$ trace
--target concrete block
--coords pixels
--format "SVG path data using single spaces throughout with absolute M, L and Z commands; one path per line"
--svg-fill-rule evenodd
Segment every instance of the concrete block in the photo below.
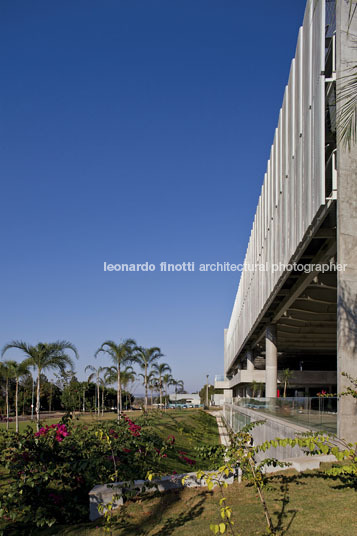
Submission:
M 106 505 L 112 502 L 114 494 L 119 496 L 113 504 L 114 509 L 123 504 L 123 500 L 126 495 L 130 496 L 131 492 L 140 493 L 147 493 L 164 492 L 185 487 L 204 487 L 208 485 L 205 479 L 197 479 L 196 472 L 184 473 L 186 474 L 164 476 L 164 477 L 152 481 L 144 480 L 136 480 L 132 483 L 128 482 L 117 482 L 112 484 L 98 485 L 93 488 L 89 493 L 89 518 L 92 522 L 102 516 L 105 512 L 99 512 L 98 505 Z M 234 476 L 232 473 L 226 476 L 221 479 L 228 484 L 232 484 L 234 480 Z M 212 474 L 214 478 L 215 471 L 209 471 L 204 474 Z M 214 482 L 214 488 L 219 484 Z M 185 477 L 184 485 L 181 481 Z
M 310 470 L 319 469 L 320 465 L 320 461 L 315 457 L 305 457 L 301 456 L 303 457 L 298 457 L 294 458 L 291 462 L 291 467 L 295 469 L 296 471 L 301 472 L 306 470 Z
M 263 471 L 265 473 L 272 473 L 285 470 L 286 469 L 294 469 L 298 472 L 302 472 L 308 470 L 320 469 L 320 463 L 332 462 L 336 461 L 335 456 L 331 455 L 317 455 L 315 456 L 306 456 L 294 457 L 289 459 L 285 459 L 284 462 L 289 463 L 289 466 L 284 468 L 278 467 L 268 466 L 264 466 Z
M 112 485 L 98 485 L 93 488 L 89 493 L 89 518 L 92 522 L 97 519 L 103 515 L 98 509 L 99 505 L 106 505 L 112 502 L 114 494 L 118 496 L 118 497 L 113 504 L 114 509 L 115 508 L 123 504 L 122 488 L 120 487 L 120 483 L 116 483 Z

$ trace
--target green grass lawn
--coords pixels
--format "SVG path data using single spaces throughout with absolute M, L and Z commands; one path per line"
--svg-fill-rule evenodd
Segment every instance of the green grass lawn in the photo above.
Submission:
M 357 520 L 356 516 L 357 498 L 356 490 L 347 487 L 338 479 L 329 478 L 321 471 L 307 471 L 301 475 L 291 470 L 271 476 L 266 494 L 267 501 L 278 536 L 341 536 L 357 534 Z M 210 523 L 220 523 L 218 500 L 222 497 L 220 490 L 209 492 L 205 489 L 187 489 L 155 496 L 129 501 L 119 510 L 118 520 L 112 531 L 112 536 L 207 536 L 211 533 L 209 527 Z M 261 506 L 253 488 L 243 484 L 236 483 L 224 490 L 226 501 L 232 508 L 236 536 L 263 536 L 266 532 L 265 520 Z M 99 536 L 105 534 L 101 521 L 38 531 L 38 535 L 81 536 Z
M 197 458 L 196 446 L 215 445 L 219 445 L 219 436 L 216 418 L 208 414 L 201 410 L 184 410 L 170 410 L 165 412 L 157 413 L 155 417 L 154 415 L 151 422 L 150 416 L 147 426 L 153 428 L 154 431 L 164 439 L 170 436 L 174 436 L 175 440 L 176 452 L 184 451 L 189 458 L 196 460 Z M 165 472 L 170 473 L 174 471 L 181 472 L 188 472 L 194 470 L 184 462 L 179 460 L 176 453 L 170 452 L 165 460 Z M 207 462 L 201 461 L 199 466 L 204 469 L 208 468 Z M 135 417 L 130 416 L 133 421 Z

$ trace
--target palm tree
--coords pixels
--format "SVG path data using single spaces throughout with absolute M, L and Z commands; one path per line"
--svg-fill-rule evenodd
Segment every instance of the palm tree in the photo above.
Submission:
M 258 389 L 258 382 L 254 380 L 253 380 L 250 387 L 251 387 L 251 391 L 253 399 L 255 397 Z
M 182 380 L 177 380 L 173 379 L 172 383 L 175 387 L 175 394 L 180 393 L 183 391 L 184 387 L 184 381 Z
M 20 363 L 14 362 L 13 367 L 13 377 L 14 377 L 16 381 L 15 396 L 15 412 L 16 430 L 17 434 L 19 432 L 18 411 L 18 392 L 19 382 L 21 378 L 29 375 L 30 374 L 28 362 L 27 364 L 26 360 Z
M 2 363 L 1 364 L 0 374 L 5 380 L 5 394 L 6 416 L 6 429 L 9 430 L 9 380 L 14 377 L 14 368 L 16 365 L 16 361 L 9 360 Z
M 71 350 L 77 359 L 78 357 L 78 353 L 76 347 L 70 342 L 64 340 L 51 343 L 39 343 L 35 346 L 30 345 L 22 341 L 13 341 L 4 346 L 2 353 L 2 357 L 9 348 L 21 349 L 27 357 L 26 362 L 29 367 L 34 367 L 37 372 L 37 391 L 36 406 L 37 430 L 39 430 L 40 420 L 40 376 L 43 371 L 47 369 L 59 369 L 61 372 L 65 370 L 66 366 L 73 368 L 73 361 L 70 356 L 65 353 L 65 350 Z
M 338 111 L 336 119 L 337 129 L 337 137 L 342 146 L 350 152 L 357 139 L 357 64 L 355 62 L 345 70 L 343 75 L 336 81 L 339 86 L 339 94 L 336 102 Z M 357 13 L 356 5 L 354 0 L 349 0 L 349 9 L 347 35 L 350 33 L 350 27 L 354 18 Z M 352 31 L 350 39 L 351 40 L 350 47 L 355 49 L 355 39 Z
M 337 103 L 339 105 L 339 111 L 337 115 L 337 129 L 338 139 L 341 144 L 350 151 L 352 146 L 356 141 L 357 137 L 357 65 L 353 65 L 340 79 L 340 88 L 339 95 L 337 99 Z
M 129 364 L 121 373 L 121 384 L 125 391 L 127 391 L 127 387 L 129 383 L 131 383 L 135 381 L 136 374 L 132 367 Z M 126 406 L 128 409 L 128 396 L 126 393 Z
M 172 371 L 170 366 L 166 363 L 154 363 L 152 367 L 154 373 L 157 373 L 158 383 L 160 395 L 160 408 L 162 405 L 162 395 L 163 381 L 163 377 L 165 373 L 171 373 Z
M 285 369 L 284 369 L 281 374 L 281 380 L 284 384 L 284 386 L 283 397 L 286 398 L 286 395 L 287 387 L 289 383 L 289 381 L 293 374 L 293 370 L 292 372 L 289 368 Z
M 174 379 L 172 375 L 168 373 L 166 373 L 162 378 L 164 389 L 165 394 L 166 392 L 166 396 L 168 396 L 168 392 L 169 386 L 174 385 Z M 166 407 L 166 403 L 165 401 L 165 405 Z
M 101 413 L 103 418 L 104 413 L 105 399 L 105 390 L 107 387 L 109 385 L 114 382 L 112 382 L 108 381 L 107 373 L 108 371 L 108 367 L 103 367 L 104 371 L 105 370 L 103 378 L 101 378 L 100 377 L 99 382 L 102 387 L 102 408 Z
M 97 408 L 98 418 L 100 415 L 100 386 L 102 382 L 102 378 L 99 376 L 103 373 L 105 373 L 108 371 L 108 367 L 99 367 L 97 368 L 91 365 L 87 365 L 85 368 L 85 372 L 89 371 L 88 370 L 92 371 L 92 375 L 91 373 L 87 380 L 89 384 L 95 380 L 96 385 L 97 397 Z
M 147 378 L 147 382 L 149 392 L 150 390 L 151 402 L 151 409 L 153 406 L 153 393 L 155 390 L 157 391 L 159 387 L 159 383 L 154 370 L 152 370 L 148 373 Z M 145 375 L 140 373 L 139 376 L 143 377 L 143 385 L 145 380 Z
M 122 410 L 122 398 L 121 393 L 122 389 L 121 372 L 121 367 L 133 361 L 134 360 L 133 351 L 137 343 L 132 339 L 126 339 L 121 343 L 117 344 L 112 341 L 105 341 L 101 346 L 95 353 L 95 357 L 97 357 L 99 353 L 103 352 L 108 354 L 111 358 L 116 367 L 117 373 L 117 418 L 119 422 L 121 416 Z
M 83 393 L 83 397 L 82 410 L 84 414 L 86 410 L 86 388 L 87 390 L 89 386 L 87 381 L 83 382 L 82 381 Z
M 161 352 L 160 348 L 156 347 L 149 348 L 139 347 L 135 347 L 135 361 L 144 372 L 143 376 L 144 380 L 145 392 L 145 411 L 147 411 L 148 399 L 148 377 L 149 369 L 159 358 L 163 356 Z

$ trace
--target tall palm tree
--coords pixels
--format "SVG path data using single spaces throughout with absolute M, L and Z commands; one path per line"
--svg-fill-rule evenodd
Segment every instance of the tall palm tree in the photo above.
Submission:
M 170 366 L 166 363 L 154 363 L 152 367 L 153 371 L 157 374 L 158 382 L 160 397 L 160 408 L 162 405 L 162 397 L 163 381 L 163 377 L 165 373 L 171 373 L 172 371 Z
M 121 374 L 121 380 L 122 386 L 125 390 L 127 388 L 128 384 L 134 382 L 136 377 L 136 374 L 133 368 L 130 365 L 125 367 Z
M 159 386 L 158 379 L 156 375 L 155 371 L 151 370 L 147 375 L 147 383 L 148 391 L 150 391 L 151 405 L 150 403 L 152 409 L 153 406 L 153 392 L 158 390 Z M 141 373 L 137 375 L 143 378 L 143 385 L 145 385 L 145 374 Z
M 19 383 L 20 379 L 24 377 L 29 376 L 30 372 L 28 362 L 27 364 L 26 360 L 19 363 L 15 362 L 13 366 L 13 376 L 16 382 L 15 393 L 15 412 L 16 430 L 17 434 L 19 432 L 18 409 L 18 393 Z
M 166 394 L 167 397 L 169 395 L 168 390 L 171 385 L 174 385 L 174 379 L 172 375 L 168 373 L 167 373 L 163 375 L 162 379 L 164 391 Z M 166 407 L 166 402 L 165 405 Z
M 101 373 L 105 373 L 104 374 L 108 371 L 108 367 L 99 367 L 97 368 L 91 365 L 87 365 L 85 368 L 85 372 L 89 371 L 88 370 L 92 371 L 92 374 L 90 374 L 87 380 L 89 384 L 95 380 L 96 385 L 97 399 L 97 410 L 98 418 L 100 415 L 100 386 L 102 383 Z
M 135 361 L 144 372 L 143 375 L 144 379 L 145 395 L 145 409 L 147 412 L 148 400 L 148 376 L 149 370 L 152 365 L 157 362 L 157 360 L 163 356 L 161 352 L 160 348 L 156 347 L 149 348 L 139 347 L 135 347 Z
M 40 418 L 40 376 L 43 371 L 47 369 L 59 369 L 61 372 L 65 370 L 66 366 L 73 368 L 73 359 L 64 351 L 71 350 L 77 359 L 78 357 L 78 353 L 76 347 L 68 341 L 63 340 L 52 343 L 39 343 L 35 346 L 30 345 L 22 341 L 13 341 L 4 346 L 2 350 L 2 357 L 9 348 L 21 349 L 27 357 L 26 361 L 27 365 L 34 368 L 37 372 L 37 386 L 36 409 L 36 422 L 37 430 L 39 430 Z
M 122 389 L 126 390 L 128 384 L 135 381 L 136 374 L 134 370 L 131 365 L 127 365 L 124 369 L 121 369 L 120 375 L 121 385 Z M 105 377 L 109 385 L 113 384 L 117 382 L 118 371 L 116 366 L 111 366 L 113 367 L 109 367 Z M 126 406 L 128 406 L 128 397 L 126 393 Z
M 88 382 L 84 381 L 86 382 L 82 382 L 83 393 L 82 410 L 84 414 L 86 410 L 86 389 L 88 389 Z
M 95 357 L 97 357 L 99 353 L 103 352 L 109 355 L 117 369 L 117 418 L 119 422 L 122 412 L 122 398 L 121 393 L 122 389 L 121 374 L 121 367 L 134 361 L 133 351 L 136 346 L 136 342 L 132 339 L 127 339 L 118 344 L 113 341 L 105 341 L 95 353 Z
M 104 416 L 105 398 L 105 389 L 113 382 L 108 381 L 107 373 L 108 371 L 108 367 L 103 367 L 105 372 L 103 377 L 99 379 L 99 382 L 102 388 L 102 407 L 101 411 L 102 417 Z
M 1 363 L 0 374 L 4 378 L 5 382 L 5 394 L 6 416 L 6 429 L 9 430 L 9 380 L 14 378 L 14 368 L 16 365 L 16 361 L 8 360 Z

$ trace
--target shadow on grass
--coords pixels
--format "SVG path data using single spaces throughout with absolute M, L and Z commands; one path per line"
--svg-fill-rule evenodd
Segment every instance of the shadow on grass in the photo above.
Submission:
M 277 489 L 280 493 L 280 497 L 274 500 L 281 503 L 281 508 L 272 512 L 275 517 L 274 527 L 277 535 L 281 536 L 288 535 L 291 527 L 298 512 L 298 510 L 288 508 L 290 501 L 289 485 L 300 486 L 310 486 L 310 480 L 320 479 L 326 481 L 330 484 L 331 489 L 352 489 L 357 491 L 357 480 L 349 475 L 339 475 L 337 476 L 329 475 L 322 471 L 318 472 L 306 472 L 298 474 L 288 475 L 278 475 L 270 477 L 270 482 L 272 486 L 277 485 Z
M 167 516 L 168 512 L 173 509 L 182 501 L 182 490 L 176 490 L 163 494 L 158 494 L 159 500 L 153 507 L 151 504 L 149 515 L 144 519 L 138 519 L 132 515 L 129 519 L 125 514 L 125 511 L 121 513 L 118 522 L 114 524 L 113 528 L 115 535 L 120 530 L 120 534 L 127 536 L 145 536 L 150 533 L 154 536 L 168 536 L 174 533 L 175 529 L 200 516 L 203 511 L 203 504 L 206 499 L 206 493 L 202 492 L 197 496 L 195 503 L 187 508 L 187 504 L 183 505 L 185 511 L 169 517 L 162 522 L 162 518 Z M 147 498 L 143 496 L 141 503 L 147 500 L 152 500 L 153 496 Z M 151 532 L 156 529 L 157 528 L 156 532 Z M 132 522 L 133 518 L 136 521 Z
M 288 510 L 287 508 L 290 502 L 289 487 L 289 482 L 287 478 L 281 475 L 281 482 L 279 488 L 281 495 L 277 502 L 281 502 L 281 507 L 280 511 L 274 511 L 273 513 L 277 518 L 277 522 L 275 525 L 275 529 L 277 533 L 281 536 L 287 534 L 297 514 L 297 510 L 291 509 Z M 288 523 L 284 526 L 286 521 Z
M 188 522 L 198 517 L 202 514 L 204 509 L 203 505 L 206 499 L 206 493 L 202 492 L 198 496 L 198 501 L 187 510 L 184 512 L 182 512 L 176 516 L 169 517 L 164 523 L 163 527 L 162 527 L 151 536 L 168 536 L 174 533 L 175 529 L 183 526 Z
M 340 490 L 343 489 L 352 489 L 357 492 L 357 480 L 356 476 L 349 474 L 332 475 L 328 474 L 323 470 L 319 470 L 321 471 L 307 472 L 297 474 L 285 476 L 286 475 L 279 475 L 275 477 L 271 477 L 271 482 L 275 479 L 283 477 L 288 483 L 294 483 L 297 485 L 307 485 L 309 479 L 319 479 L 331 482 L 331 488 Z M 340 467 L 337 464 L 336 467 Z

